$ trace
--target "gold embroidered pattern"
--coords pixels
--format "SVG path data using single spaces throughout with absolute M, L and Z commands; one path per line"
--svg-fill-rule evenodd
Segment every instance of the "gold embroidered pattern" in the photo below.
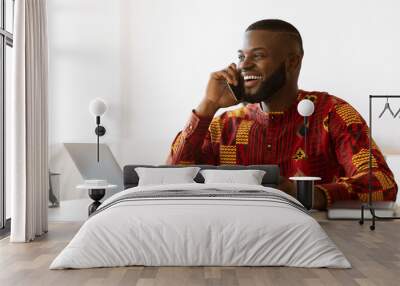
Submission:
M 249 134 L 250 129 L 253 123 L 253 121 L 246 120 L 242 120 L 238 128 L 236 136 L 236 144 L 248 144 Z
M 327 115 L 323 120 L 323 127 L 326 132 L 329 132 L 329 124 L 328 120 L 329 122 L 329 118 Z
M 216 143 L 216 142 L 220 142 L 221 136 L 221 132 L 223 125 L 222 127 L 222 122 L 220 117 L 215 117 L 212 121 L 209 128 L 210 133 L 211 137 L 211 142 Z
M 372 192 L 371 197 L 373 202 L 374 201 L 382 201 L 384 199 L 383 196 L 383 191 L 374 191 L 376 192 Z M 359 193 L 357 194 L 359 198 L 362 202 L 368 202 L 369 198 L 369 193 Z
M 345 122 L 346 126 L 348 126 L 352 124 L 362 124 L 361 118 L 356 110 L 348 104 L 341 104 L 336 106 L 336 111 L 343 121 Z
M 360 201 L 365 202 L 369 201 L 368 200 L 368 195 L 369 197 L 368 193 L 359 193 L 357 194 L 358 196 Z
M 327 203 L 328 208 L 332 203 L 332 199 L 330 195 L 328 190 L 320 185 L 314 187 L 317 188 L 323 191 L 326 197 Z
M 232 117 L 243 118 L 245 115 L 245 110 L 244 108 L 240 108 L 238 109 L 237 109 L 227 112 L 228 117 Z
M 356 154 L 352 156 L 352 162 L 353 164 L 356 168 L 358 172 L 364 171 L 365 170 L 369 170 L 369 150 L 364 148 L 363 148 Z M 378 167 L 377 166 L 377 162 L 373 155 L 372 156 L 371 162 L 372 164 L 372 168 Z
M 175 141 L 172 145 L 172 150 L 173 154 L 175 154 L 180 146 L 182 146 L 183 140 L 183 138 L 182 131 L 178 136 Z
M 236 146 L 232 146 L 222 145 L 220 147 L 220 164 L 235 165 L 236 163 Z
M 298 160 L 302 160 L 306 158 L 306 155 L 303 149 L 302 148 L 298 148 L 296 152 L 293 156 L 292 158 L 297 161 Z
M 381 171 L 377 171 L 373 173 L 377 179 L 380 183 L 380 184 L 384 190 L 390 189 L 394 187 L 394 184 L 393 179 L 392 179 L 386 175 L 386 174 Z

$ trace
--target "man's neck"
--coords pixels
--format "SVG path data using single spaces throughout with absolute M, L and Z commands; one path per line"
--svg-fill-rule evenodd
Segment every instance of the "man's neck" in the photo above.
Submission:
M 282 112 L 288 109 L 295 101 L 297 97 L 298 91 L 298 87 L 296 86 L 298 85 L 290 87 L 290 86 L 285 87 L 280 90 L 275 94 L 273 96 L 270 100 L 261 102 L 261 106 L 263 111 L 266 112 Z

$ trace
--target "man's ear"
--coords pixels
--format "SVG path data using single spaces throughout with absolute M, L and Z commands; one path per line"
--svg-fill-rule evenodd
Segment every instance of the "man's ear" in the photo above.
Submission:
M 289 72 L 297 71 L 300 70 L 303 56 L 296 53 L 289 53 L 286 60 L 286 70 Z

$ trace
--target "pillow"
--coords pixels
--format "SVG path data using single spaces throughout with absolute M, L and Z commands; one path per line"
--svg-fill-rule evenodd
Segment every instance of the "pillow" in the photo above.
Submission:
M 231 183 L 244 184 L 257 185 L 261 185 L 264 176 L 266 172 L 262 170 L 223 170 L 208 169 L 200 171 L 200 172 L 204 178 L 206 183 Z
M 191 183 L 195 183 L 194 179 L 200 169 L 199 167 L 189 167 L 167 168 L 154 168 L 138 167 L 134 169 L 137 173 L 139 178 L 138 186 L 152 185 L 175 184 Z

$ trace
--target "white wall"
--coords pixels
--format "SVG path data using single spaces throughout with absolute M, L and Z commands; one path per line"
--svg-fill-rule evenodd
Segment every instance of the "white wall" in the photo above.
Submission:
M 61 152 L 57 146 L 61 142 L 85 142 L 93 140 L 93 121 L 87 110 L 90 99 L 99 96 L 110 102 L 110 109 L 104 119 L 108 134 L 104 141 L 109 142 L 121 166 L 131 163 L 159 164 L 164 162 L 171 142 L 177 131 L 182 128 L 192 108 L 196 107 L 203 94 L 209 73 L 235 61 L 245 28 L 254 21 L 265 18 L 279 18 L 289 21 L 297 27 L 303 36 L 305 54 L 300 80 L 300 87 L 307 90 L 323 90 L 343 98 L 355 106 L 367 120 L 368 116 L 368 95 L 379 93 L 400 93 L 400 83 L 398 79 L 400 62 L 400 39 L 397 35 L 400 19 L 397 15 L 400 5 L 398 1 L 321 1 L 259 0 L 237 1 L 125 0 L 115 1 L 95 0 L 49 0 L 50 71 L 51 75 L 50 95 L 51 99 L 50 112 L 53 153 Z M 400 152 L 400 132 L 397 132 L 399 119 L 374 120 L 374 133 L 379 145 L 389 152 Z M 62 162 L 54 155 L 53 166 L 61 166 Z M 383 107 L 384 101 L 376 101 L 377 113 Z M 392 103 L 396 110 L 400 107 L 400 100 Z M 69 167 L 61 171 L 68 174 Z
M 94 132 L 95 120 L 88 111 L 89 102 L 96 97 L 100 97 L 107 101 L 109 109 L 103 118 L 103 124 L 108 131 L 101 142 L 108 142 L 117 158 L 121 155 L 120 151 L 121 123 L 120 60 L 120 14 L 118 1 L 98 0 L 48 0 L 49 56 L 49 126 L 50 148 L 50 166 L 53 171 L 62 173 L 60 179 L 62 195 L 62 199 L 69 199 L 88 196 L 75 190 L 75 185 L 81 181 L 79 173 L 61 143 L 70 142 L 97 142 Z

